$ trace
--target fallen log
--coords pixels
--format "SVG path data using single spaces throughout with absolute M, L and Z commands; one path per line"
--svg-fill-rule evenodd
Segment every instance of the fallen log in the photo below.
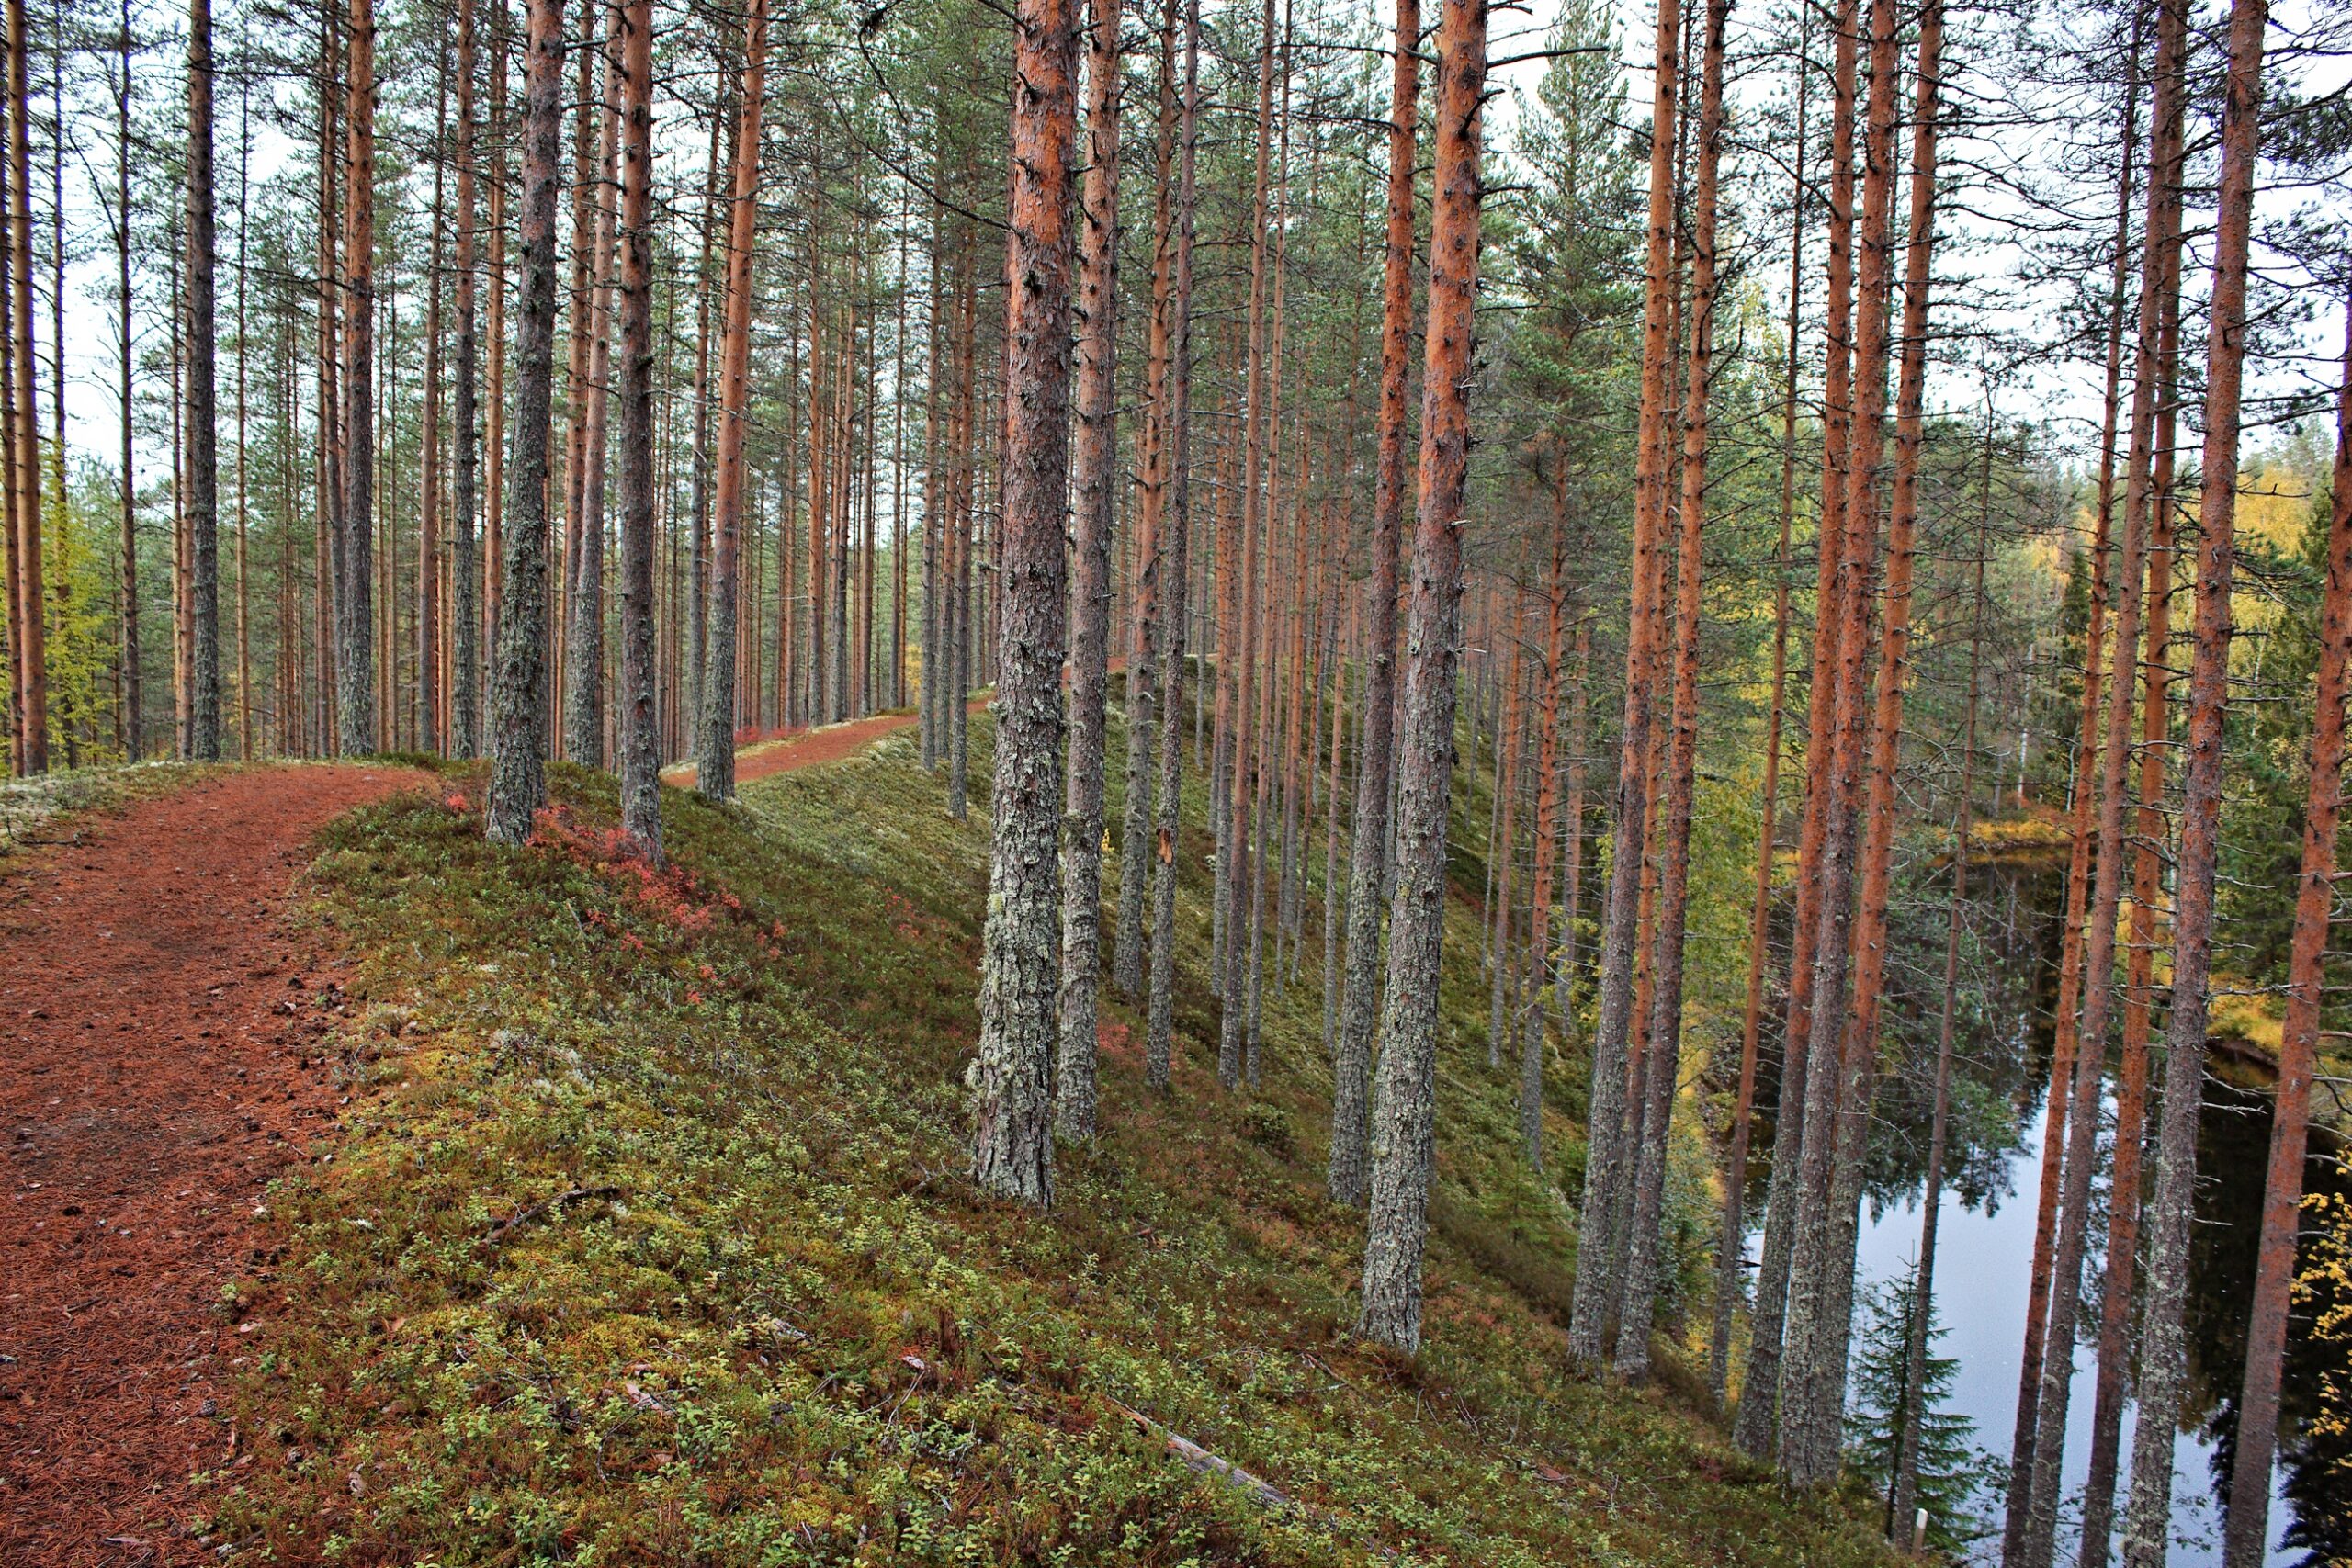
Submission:
M 1146 1432 L 1163 1440 L 1168 1454 L 1196 1472 L 1218 1479 L 1268 1510 L 1282 1510 L 1292 1506 L 1292 1500 L 1279 1488 L 1214 1453 L 1114 1398 L 1110 1401 Z

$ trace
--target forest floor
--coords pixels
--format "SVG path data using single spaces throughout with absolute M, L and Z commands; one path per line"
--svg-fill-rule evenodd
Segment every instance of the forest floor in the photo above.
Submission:
M 207 1554 L 185 1532 L 194 1472 L 236 1466 L 248 1450 L 225 1404 L 249 1324 L 221 1311 L 222 1285 L 253 1258 L 263 1189 L 332 1124 L 339 1097 L 322 1041 L 343 1005 L 333 942 L 292 914 L 290 896 L 314 831 L 341 814 L 430 779 L 395 765 L 177 772 L 142 782 L 127 808 L 41 818 L 43 835 L 0 875 L 0 1111 L 9 1130 L 12 1191 L 0 1222 L 0 1562 L 29 1568 L 198 1561 Z
M 1888 1561 L 1865 1499 L 1791 1497 L 1724 1441 L 1678 1347 L 1662 1341 L 1658 1385 L 1604 1389 L 1566 1374 L 1562 1348 L 1582 1153 L 1578 1064 L 1563 1059 L 1547 1087 L 1548 1177 L 1521 1156 L 1512 1070 L 1486 1065 L 1475 856 L 1456 858 L 1424 1349 L 1408 1361 L 1351 1337 L 1363 1218 L 1324 1196 L 1329 1089 L 1313 919 L 1295 984 L 1269 951 L 1264 1089 L 1246 1098 L 1216 1088 L 1204 794 L 1186 780 L 1173 1094 L 1146 1091 L 1135 1011 L 1105 997 L 1102 1136 L 1060 1151 L 1050 1213 L 989 1201 L 967 1179 L 967 1090 L 989 837 L 982 809 L 957 823 L 903 728 L 838 758 L 756 777 L 730 807 L 665 792 L 666 869 L 648 868 L 617 832 L 612 780 L 560 765 L 550 810 L 523 850 L 483 842 L 480 765 L 446 767 L 439 784 L 330 825 L 309 886 L 355 957 L 328 1055 L 350 1100 L 332 1158 L 290 1165 L 268 1191 L 267 1245 L 223 1298 L 231 1321 L 258 1325 L 228 1401 L 254 1458 L 202 1478 L 195 1527 L 248 1561 L 386 1564 L 711 1563 L 1423 1564 L 1875 1568 Z M 1692 1303 L 1705 1257 L 1704 1146 L 1678 1154 L 1674 1303 Z M 972 725 L 975 795 L 990 774 L 987 717 Z M 1264 1484 L 1178 1461 L 1205 1451 Z M 1305 907 L 1322 908 L 1317 854 Z

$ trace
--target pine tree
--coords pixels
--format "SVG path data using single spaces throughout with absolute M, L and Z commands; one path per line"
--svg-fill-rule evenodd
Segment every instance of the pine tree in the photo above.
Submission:
M 1418 126 L 1419 0 L 1396 0 L 1387 172 L 1377 449 L 1367 599 L 1367 648 L 1347 908 L 1347 948 L 1334 1059 L 1334 1089 L 1329 1186 L 1335 1201 L 1351 1205 L 1364 1201 L 1370 1134 L 1368 1112 L 1384 906 L 1386 902 L 1396 701 L 1396 612 L 1402 553 L 1407 405 L 1410 361 L 1415 241 L 1414 174 Z
M 628 0 L 615 9 L 616 44 L 612 63 L 619 81 L 617 264 L 621 351 L 619 376 L 622 641 L 618 759 L 623 827 L 646 857 L 658 864 L 662 857 L 658 772 L 661 759 L 656 710 L 654 349 L 652 321 L 651 199 L 653 154 L 651 0 Z
M 1384 1047 L 1374 1084 L 1369 1214 L 1359 1332 L 1408 1353 L 1419 1348 L 1421 1330 L 1421 1268 L 1433 1150 L 1437 1006 L 1461 615 L 1464 510 L 1469 453 L 1469 393 L 1480 243 L 1480 114 L 1486 77 L 1487 9 L 1484 0 L 1444 0 L 1437 66 L 1435 175 L 1418 503 L 1397 793 L 1397 852 L 1387 977 L 1382 1008 Z
M 1063 534 L 1068 488 L 1073 191 L 1077 147 L 1078 27 L 1076 0 L 1023 0 L 1016 26 L 1008 313 L 1002 503 L 1002 589 L 989 908 L 980 987 L 981 1029 L 973 1095 L 973 1176 L 985 1190 L 1043 1207 L 1052 1201 L 1052 1147 L 1048 1121 L 1059 964 L 1058 849 L 1064 738 L 1060 692 L 1067 590 Z
M 2159 1128 L 2154 1190 L 2148 1206 L 2147 1295 L 2141 1340 L 2139 1408 L 2154 1415 L 2136 1425 L 2121 1553 L 2126 1568 L 2160 1568 L 2167 1547 L 2175 1411 L 2188 1376 L 2182 1323 L 2196 1169 L 2196 1128 L 2203 1096 L 2179 1088 L 2201 1084 L 2209 1013 L 2214 895 L 2230 647 L 2239 423 L 2246 325 L 2246 289 L 2267 7 L 2264 0 L 2234 0 L 2231 15 L 2207 368 L 2198 565 L 2174 933 L 2173 994 L 2165 1047 L 2166 1094 Z
M 1122 15 L 1118 0 L 1094 0 L 1088 59 L 1088 160 L 1080 241 L 1079 382 L 1077 393 L 1076 513 L 1072 676 L 1068 794 L 1062 844 L 1064 863 L 1058 1069 L 1055 1088 L 1057 1125 L 1066 1137 L 1091 1138 L 1095 1127 L 1102 849 L 1104 834 L 1105 714 L 1111 599 L 1111 539 L 1114 513 L 1117 211 Z
M 212 25 L 209 0 L 190 0 L 187 68 L 187 509 L 192 554 L 193 672 L 192 754 L 198 761 L 221 758 L 223 691 L 219 607 L 219 469 L 217 449 L 215 234 L 214 231 Z M 16 0 L 12 72 L 22 74 L 25 41 L 20 17 L 21 0 Z M 29 536 L 25 556 L 34 586 L 30 596 L 38 605 L 38 534 Z M 30 386 L 29 356 L 23 363 L 23 386 Z M 22 200 L 24 170 L 19 164 L 17 196 Z M 45 727 L 45 719 L 28 715 L 28 725 Z M 19 89 L 17 125 L 21 128 L 23 96 Z M 28 276 L 19 297 L 29 301 Z M 37 611 L 28 625 L 38 625 L 43 612 Z
M 522 254 L 515 355 L 514 446 L 508 471 L 513 488 L 503 531 L 504 552 L 491 709 L 492 763 L 484 816 L 492 840 L 519 845 L 528 837 L 546 797 L 545 758 L 548 741 L 548 485 L 552 410 L 556 221 L 563 40 L 561 0 L 527 0 L 520 199 L 517 231 Z

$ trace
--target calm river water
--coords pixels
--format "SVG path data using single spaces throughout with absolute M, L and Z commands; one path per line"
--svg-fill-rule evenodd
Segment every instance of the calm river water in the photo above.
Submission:
M 2199 1237 L 2188 1309 L 2193 1382 L 2200 1419 L 2177 1440 L 2173 1563 L 2184 1568 L 2218 1564 L 2222 1477 L 2216 1462 L 2233 1436 L 2254 1245 L 2252 1233 L 2270 1126 L 2267 1098 L 2208 1080 L 2200 1133 Z M 1939 1349 L 1961 1365 L 1951 1406 L 1975 1422 L 1978 1444 L 2005 1458 L 2013 1430 L 2041 1165 L 2041 1109 L 2035 1106 L 2024 1142 L 2007 1159 L 2011 1191 L 1995 1202 L 1969 1208 L 1956 1190 L 1945 1190 L 1939 1241 L 1939 1307 L 1948 1331 Z M 2341 1561 L 2352 1546 L 2352 1496 L 2340 1468 L 2282 1434 L 2287 1449 L 2274 1474 L 2270 1564 Z M 1920 1196 L 1911 1196 L 1874 1214 L 1865 1206 L 1859 1251 L 1860 1272 L 1871 1283 L 1908 1273 L 1917 1256 Z M 2064 1479 L 2070 1500 L 2077 1495 L 2087 1464 L 2096 1343 L 2077 1350 Z M 2288 1371 L 2290 1404 L 2315 1381 L 2312 1348 L 2297 1337 Z M 2331 1162 L 2313 1161 L 2312 1181 L 2341 1180 Z M 1997 1534 L 1978 1551 L 1988 1561 L 1998 1556 Z M 2129 1460 L 2132 1415 L 2127 1415 L 2123 1452 Z M 2077 1542 L 2064 1535 L 2061 1560 Z M 2096 1257 L 2086 1277 L 2097 1280 Z

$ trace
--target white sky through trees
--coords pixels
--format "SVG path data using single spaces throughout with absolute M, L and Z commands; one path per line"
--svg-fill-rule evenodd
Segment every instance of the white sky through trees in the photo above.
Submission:
M 1936 294 L 1929 409 L 1979 418 L 1990 367 L 2000 412 L 2045 426 L 2050 452 L 2087 469 L 2098 447 L 2103 344 L 2077 307 L 2103 298 L 2114 210 L 2112 92 L 2045 60 L 2047 81 L 2021 69 L 2018 38 L 2051 51 L 2100 24 L 2040 0 L 2028 16 L 1953 3 Z M 68 63 L 66 376 L 71 457 L 114 469 L 119 447 L 119 368 L 110 208 L 117 151 L 108 72 L 115 7 L 82 6 L 73 19 L 91 45 Z M 1733 10 L 1727 204 L 1726 260 L 1776 322 L 1785 315 L 1789 5 L 1746 3 Z M 252 92 L 251 205 L 258 214 L 296 189 L 305 209 L 315 180 L 314 145 L 288 138 L 263 111 L 264 79 L 240 89 L 238 11 L 220 15 L 216 139 L 220 219 L 220 420 L 232 442 L 235 417 L 234 305 L 242 90 Z M 2272 245 L 2256 247 L 2257 290 L 2286 291 L 2306 318 L 2290 332 L 2260 333 L 2249 367 L 2248 445 L 2259 444 L 2289 395 L 2331 389 L 2343 332 L 2343 291 Z M 2266 66 L 2266 100 L 2352 89 L 2352 17 L 2324 0 L 2275 0 Z M 1525 57 L 1494 70 L 1489 111 L 1490 185 L 1512 183 L 1519 101 L 1532 98 L 1559 0 L 1496 10 L 1490 57 Z M 435 87 L 429 73 L 383 85 L 386 172 L 414 162 L 406 186 L 386 179 L 380 201 L 404 209 L 405 231 L 426 244 L 432 175 L 416 132 L 429 130 Z M 150 4 L 133 6 L 133 24 L 148 45 L 133 63 L 134 126 L 184 114 L 182 12 Z M 132 171 L 142 231 L 133 256 L 139 351 L 160 366 L 169 298 L 159 187 L 135 150 Z M 2267 162 L 2256 209 L 2258 231 L 2311 213 L 2352 236 L 2352 193 L 2340 179 L 2291 184 Z M 1646 118 L 1652 10 L 1638 0 L 1617 14 L 1629 124 Z M 708 141 L 674 96 L 660 96 L 655 116 L 667 121 L 656 187 L 702 165 Z M 141 490 L 168 475 L 166 385 L 142 364 Z M 2193 187 L 2183 321 L 2199 327 L 2209 260 L 2210 194 Z M 256 419 L 266 406 L 275 336 L 256 308 L 248 396 Z M 1385 36 L 1379 14 L 1352 5 L 1317 23 L 1328 37 Z M 1805 280 L 1812 311 L 1819 310 L 1824 245 L 1818 204 L 1809 217 Z M 35 136 L 36 253 L 47 254 L 49 188 L 43 136 Z M 41 270 L 37 323 L 44 404 L 51 395 L 48 272 Z M 422 256 L 404 257 L 403 324 L 423 318 Z M 1810 111 L 1816 142 L 1827 129 L 1827 85 L 1816 75 Z M 2199 0 L 2200 41 L 2210 53 L 2221 8 Z M 1826 63 L 1828 28 L 1816 10 L 1812 51 Z M 48 82 L 34 81 L 36 127 L 48 118 Z M 2043 275 L 2069 256 L 2077 263 L 2072 285 Z M 2211 176 L 2207 144 L 2191 182 Z M 398 367 L 407 378 L 421 373 L 410 353 Z M 2192 143 L 2210 144 L 2210 129 L 2192 125 Z M 1778 355 L 1779 344 L 1748 344 L 1747 352 Z M 2202 359 L 2184 355 L 2185 375 L 2199 375 Z

